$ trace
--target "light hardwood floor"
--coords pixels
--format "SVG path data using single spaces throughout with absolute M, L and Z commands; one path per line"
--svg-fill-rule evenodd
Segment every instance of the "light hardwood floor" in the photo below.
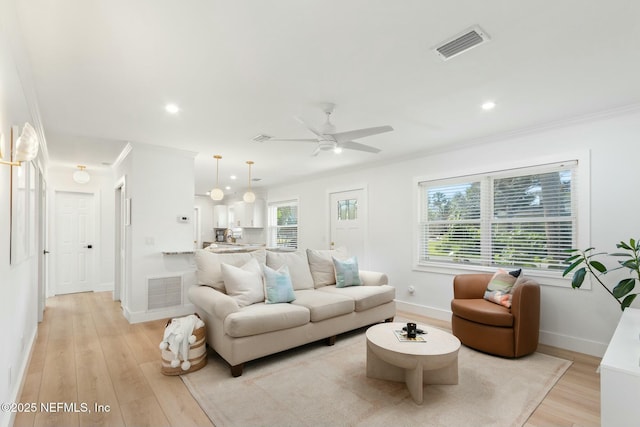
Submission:
M 117 426 L 212 426 L 210 421 L 189 393 L 179 377 L 170 377 L 160 374 L 160 352 L 158 345 L 162 337 L 166 319 L 130 325 L 121 313 L 119 303 L 112 301 L 110 292 L 73 294 L 48 298 L 43 322 L 38 326 L 38 334 L 20 399 L 21 403 L 34 402 L 39 407 L 41 403 L 77 403 L 78 412 L 71 411 L 20 413 L 16 415 L 15 426 L 77 426 L 94 425 Z M 527 422 L 525 426 L 596 426 L 600 424 L 598 358 L 540 345 L 539 351 L 570 360 L 574 363 L 553 388 Z M 415 320 L 448 328 L 448 322 L 411 315 Z M 108 406 L 108 411 L 95 411 L 95 404 Z M 82 412 L 82 403 L 86 404 L 90 412 Z M 404 317 L 411 316 L 406 313 L 397 313 Z

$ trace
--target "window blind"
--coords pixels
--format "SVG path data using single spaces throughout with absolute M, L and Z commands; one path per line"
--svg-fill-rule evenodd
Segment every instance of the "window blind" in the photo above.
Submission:
M 572 161 L 530 168 L 514 169 L 451 179 L 420 182 L 420 231 L 419 264 L 438 262 L 490 266 L 512 266 L 533 269 L 563 269 L 562 261 L 567 257 L 565 251 L 576 243 L 576 229 L 577 161 Z
M 298 200 L 269 203 L 269 213 L 268 217 L 269 229 L 269 245 L 275 247 L 294 248 L 295 250 L 298 246 Z

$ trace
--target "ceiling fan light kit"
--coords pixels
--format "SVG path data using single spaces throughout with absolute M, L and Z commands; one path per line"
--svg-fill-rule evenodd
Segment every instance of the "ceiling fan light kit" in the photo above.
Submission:
M 215 201 L 219 201 L 223 199 L 224 197 L 224 192 L 220 189 L 219 184 L 219 160 L 223 157 L 219 155 L 215 155 L 212 157 L 216 159 L 216 186 L 210 191 L 210 195 L 211 199 Z
M 295 116 L 293 117 L 315 135 L 315 138 L 301 139 L 300 138 L 290 139 L 274 138 L 268 135 L 260 134 L 254 137 L 253 141 L 257 142 L 278 141 L 313 142 L 317 144 L 316 148 L 311 155 L 316 156 L 322 151 L 327 151 L 331 150 L 338 154 L 345 149 L 375 153 L 380 153 L 380 149 L 354 141 L 352 140 L 387 132 L 394 130 L 391 126 L 383 126 L 359 129 L 343 132 L 336 132 L 336 127 L 330 122 L 330 117 L 335 108 L 335 104 L 326 102 L 323 106 L 323 110 L 326 116 L 326 121 L 319 130 L 315 128 L 299 117 Z

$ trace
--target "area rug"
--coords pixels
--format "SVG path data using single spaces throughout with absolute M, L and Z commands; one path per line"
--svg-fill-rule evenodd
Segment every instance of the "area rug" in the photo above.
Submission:
M 228 366 L 222 359 L 210 350 L 209 363 L 203 369 L 181 376 L 182 380 L 216 427 L 239 426 L 491 426 L 522 426 L 527 419 L 570 365 L 569 361 L 538 353 L 514 360 L 487 355 L 462 346 L 459 352 L 459 385 L 426 385 L 424 391 L 424 401 L 422 405 L 414 403 L 404 383 L 366 378 L 366 339 L 363 329 L 346 334 L 340 335 L 334 347 L 319 342 L 247 363 L 243 375 L 236 378 L 231 377 Z

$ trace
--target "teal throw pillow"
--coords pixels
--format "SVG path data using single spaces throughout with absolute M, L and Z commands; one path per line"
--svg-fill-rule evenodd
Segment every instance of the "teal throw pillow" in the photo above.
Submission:
M 288 303 L 295 300 L 295 296 L 289 271 L 286 265 L 281 266 L 277 271 L 265 265 L 262 265 L 265 285 L 265 304 Z
M 341 261 L 332 256 L 332 258 L 334 264 L 336 280 L 336 287 L 341 288 L 351 286 L 358 286 L 362 285 L 361 278 L 360 280 L 357 259 L 355 256 L 343 261 Z
M 512 304 L 512 292 L 514 284 L 521 273 L 521 269 L 513 271 L 507 273 L 505 270 L 499 269 L 493 276 L 488 285 L 484 295 L 484 299 L 503 306 L 507 308 L 510 308 Z

